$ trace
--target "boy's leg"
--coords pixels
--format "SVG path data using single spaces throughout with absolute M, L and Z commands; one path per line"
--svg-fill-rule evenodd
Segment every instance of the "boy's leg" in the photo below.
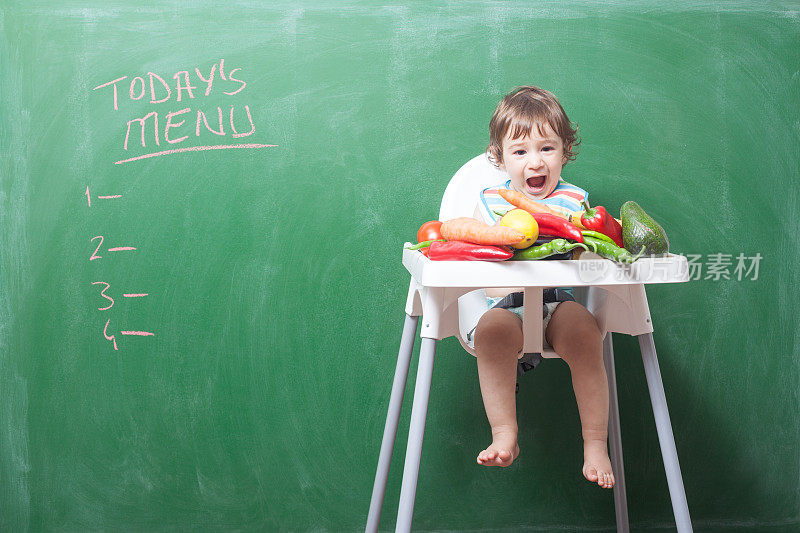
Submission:
M 584 445 L 584 460 L 583 475 L 589 480 L 605 488 L 611 488 L 615 483 L 607 449 L 609 398 L 608 384 L 603 359 L 602 334 L 593 315 L 583 306 L 575 302 L 563 302 L 556 307 L 545 332 L 545 338 L 559 356 L 569 365 L 581 422 Z
M 495 466 L 509 466 L 519 453 L 517 441 L 516 396 L 517 361 L 523 345 L 522 322 L 518 316 L 508 310 L 496 308 L 488 311 L 481 317 L 476 328 L 475 339 L 475 347 L 481 392 L 488 420 L 492 429 L 493 443 L 478 455 L 477 460 L 479 464 Z

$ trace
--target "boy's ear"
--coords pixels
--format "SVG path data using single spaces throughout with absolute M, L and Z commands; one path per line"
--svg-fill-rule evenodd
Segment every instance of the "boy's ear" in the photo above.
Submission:
M 506 170 L 504 165 L 502 161 L 502 153 L 498 154 L 493 146 L 488 149 L 488 155 L 490 155 L 497 167 L 504 171 Z
M 565 165 L 568 161 L 567 155 L 566 154 L 571 151 L 572 147 L 572 143 L 563 151 L 562 160 L 562 166 Z

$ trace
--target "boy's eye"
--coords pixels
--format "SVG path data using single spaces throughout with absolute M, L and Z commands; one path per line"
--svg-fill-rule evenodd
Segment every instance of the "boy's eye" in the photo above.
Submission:
M 547 146 L 543 147 L 543 150 L 546 151 L 550 151 L 554 149 L 554 148 L 550 146 Z
M 527 152 L 523 149 L 518 149 L 513 152 L 514 155 L 523 155 Z

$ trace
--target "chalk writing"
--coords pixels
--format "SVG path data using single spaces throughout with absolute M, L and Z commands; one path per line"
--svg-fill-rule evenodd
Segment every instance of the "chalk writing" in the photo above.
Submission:
M 143 155 L 121 160 L 115 162 L 115 164 L 120 164 L 141 159 L 156 157 L 171 154 L 183 152 L 229 149 L 259 148 L 274 147 L 278 145 L 262 144 L 241 144 L 239 145 L 227 145 L 205 146 L 196 146 L 162 151 Z
M 100 294 L 104 298 L 108 299 L 112 303 L 106 307 L 97 309 L 102 311 L 110 309 L 114 304 L 114 299 L 104 293 L 111 285 L 105 282 L 99 281 L 97 282 L 93 282 L 92 285 L 103 284 L 105 285 Z
M 113 199 L 120 198 L 123 196 L 121 195 L 101 195 L 103 196 L 98 196 L 95 198 L 100 199 Z M 87 202 L 89 207 L 91 207 L 91 196 L 89 192 L 89 188 L 87 185 L 86 189 L 85 194 L 87 197 Z
M 110 319 L 108 319 L 103 331 L 104 336 L 107 340 L 111 340 L 113 342 L 113 346 L 114 350 L 118 350 L 114 335 L 108 335 L 107 330 L 108 326 L 110 322 Z
M 103 236 L 96 236 L 89 240 L 92 242 L 96 239 L 100 239 L 100 242 L 90 257 L 90 261 L 97 259 L 101 259 L 103 257 L 98 255 L 97 254 L 97 253 L 102 245 L 103 241 Z
M 107 311 L 111 309 L 115 306 L 115 300 L 106 292 L 112 287 L 110 283 L 103 281 L 96 281 L 91 284 L 104 286 L 100 292 L 100 296 L 110 302 L 107 306 L 96 308 L 100 311 Z M 103 258 L 98 253 L 104 242 L 104 238 L 101 234 L 90 239 L 90 243 L 99 240 L 99 243 L 90 257 L 90 261 Z M 113 350 L 119 350 L 115 336 L 108 331 L 111 319 L 109 317 L 103 329 L 104 338 L 112 342 Z M 134 330 L 126 330 L 119 333 L 123 335 L 154 336 L 154 333 Z M 149 293 L 139 292 L 132 292 L 130 293 L 123 293 L 123 298 L 140 298 L 149 296 Z M 135 247 L 127 246 L 108 248 L 108 252 L 125 251 L 132 251 L 137 249 Z M 104 196 L 97 196 L 97 198 L 102 199 L 121 198 L 123 195 L 108 195 Z M 91 207 L 91 197 L 88 186 L 85 192 L 89 207 Z
M 249 104 L 225 106 L 215 106 L 210 112 L 206 109 L 194 109 L 186 106 L 174 111 L 154 110 L 126 121 L 122 148 L 126 151 L 139 141 L 143 149 L 151 143 L 160 148 L 163 139 L 168 145 L 180 144 L 190 138 L 192 131 L 195 138 L 210 134 L 223 137 L 228 135 L 234 139 L 250 136 L 257 132 Z M 114 111 L 120 111 L 120 86 L 131 102 L 137 102 L 149 94 L 149 104 L 161 104 L 170 102 L 181 103 L 210 95 L 215 92 L 228 96 L 240 94 L 248 86 L 239 72 L 243 70 L 240 66 L 225 72 L 225 62 L 222 58 L 218 63 L 212 64 L 206 76 L 197 66 L 192 74 L 189 69 L 177 71 L 172 77 L 173 83 L 166 80 L 160 74 L 150 71 L 143 75 L 121 76 L 96 86 L 93 91 L 103 89 L 110 92 Z M 228 149 L 233 148 L 264 148 L 277 146 L 269 144 L 250 143 L 234 145 L 209 145 L 164 150 L 118 160 L 115 165 L 146 158 L 191 151 Z
M 121 140 L 122 149 L 126 152 L 130 149 L 135 152 L 114 162 L 120 164 L 148 158 L 180 153 L 216 150 L 269 148 L 277 145 L 252 142 L 246 143 L 237 140 L 253 136 L 257 132 L 250 104 L 236 100 L 229 104 L 207 106 L 188 104 L 202 97 L 208 97 L 217 92 L 223 98 L 242 94 L 247 86 L 241 66 L 226 70 L 225 60 L 221 59 L 209 67 L 179 70 L 170 77 L 151 71 L 144 73 L 118 76 L 92 88 L 99 95 L 107 95 L 115 113 L 129 106 L 137 106 L 135 112 L 128 108 L 128 116 L 137 115 L 124 121 L 124 136 Z M 96 280 L 92 285 L 103 285 L 100 295 L 111 303 L 106 306 L 97 308 L 101 311 L 108 311 L 114 307 L 115 301 L 108 293 L 111 283 Z M 99 253 L 104 243 L 104 236 L 96 235 L 89 242 L 99 241 L 89 260 L 103 259 Z M 148 337 L 155 336 L 154 332 L 130 329 L 119 331 L 120 335 Z M 115 335 L 109 333 L 110 317 L 103 328 L 104 338 L 112 342 L 114 350 L 118 350 Z M 171 108 L 146 109 L 142 115 L 141 104 L 143 99 L 151 105 L 165 104 Z M 134 251 L 138 249 L 133 246 L 116 246 L 107 248 L 107 252 Z M 204 137 L 214 139 L 218 142 L 192 146 L 191 140 Z M 147 298 L 150 293 L 140 292 L 123 293 L 123 298 Z M 108 194 L 93 197 L 98 200 L 120 199 L 122 194 Z M 92 198 L 88 184 L 84 190 L 88 207 L 92 207 Z M 149 153 L 134 153 L 139 149 L 151 150 Z M 229 138 L 237 143 L 224 142 Z
M 89 259 L 90 261 L 103 258 L 98 253 L 104 241 L 104 236 L 96 236 L 89 240 L 92 242 L 97 239 L 101 239 L 99 243 L 92 254 Z M 112 247 L 107 249 L 108 252 L 129 251 L 135 251 L 137 247 L 127 246 L 122 246 L 118 247 Z

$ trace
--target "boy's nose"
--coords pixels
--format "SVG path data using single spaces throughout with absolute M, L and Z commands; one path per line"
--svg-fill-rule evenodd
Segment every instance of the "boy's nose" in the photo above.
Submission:
M 538 153 L 534 153 L 529 156 L 528 161 L 528 166 L 533 169 L 539 169 L 543 164 L 543 159 Z

